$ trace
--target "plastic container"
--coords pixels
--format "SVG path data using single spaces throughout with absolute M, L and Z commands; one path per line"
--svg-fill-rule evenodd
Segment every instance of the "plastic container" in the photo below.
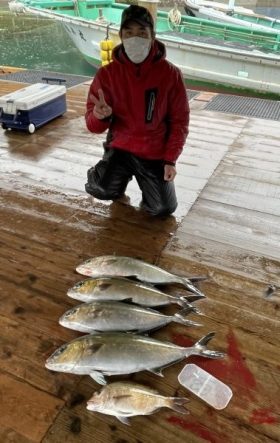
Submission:
M 32 134 L 39 127 L 45 124 L 66 112 L 66 87 L 61 85 L 51 85 L 43 83 L 38 83 L 0 97 L 0 122 L 2 125 L 3 129 L 16 129 L 26 131 Z
M 233 394 L 231 389 L 225 384 L 201 368 L 194 364 L 187 364 L 180 373 L 178 377 L 179 383 L 208 404 L 214 408 L 218 410 L 224 409 L 228 404 Z

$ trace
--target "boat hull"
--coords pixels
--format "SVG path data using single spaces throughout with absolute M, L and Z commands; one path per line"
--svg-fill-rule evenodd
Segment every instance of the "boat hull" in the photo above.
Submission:
M 233 25 L 241 26 L 265 32 L 279 34 L 280 36 L 280 21 L 272 18 L 255 14 L 253 10 L 247 9 L 240 7 L 236 7 L 232 10 L 225 4 L 214 2 L 195 0 L 185 0 L 185 7 L 186 13 L 198 18 Z
M 187 36 L 164 31 L 157 34 L 157 38 L 165 44 L 167 53 L 167 59 L 180 68 L 185 78 L 193 81 L 216 85 L 223 85 L 236 91 L 250 90 L 252 94 L 273 95 L 280 96 L 280 78 L 279 74 L 280 62 L 280 51 L 268 53 L 251 48 L 247 48 L 231 42 L 216 40 L 216 43 L 206 43 L 202 41 L 200 36 Z M 48 10 L 30 7 L 25 7 L 25 12 L 54 19 L 62 24 L 72 41 L 87 61 L 97 68 L 101 65 L 100 42 L 106 38 L 113 40 L 114 46 L 119 43 L 119 25 L 101 21 L 69 16 L 52 12 Z
M 257 93 L 267 93 L 280 94 L 280 82 L 279 78 L 280 62 L 280 57 L 268 54 L 266 55 L 257 51 L 250 53 L 246 51 L 229 49 L 224 47 L 210 45 L 186 41 L 176 42 L 169 36 L 160 35 L 158 38 L 166 45 L 167 55 L 167 59 L 180 68 L 185 78 L 188 79 L 215 85 L 219 84 L 238 90 L 247 89 Z M 75 45 L 83 55 L 86 60 L 95 67 L 99 67 L 101 63 L 99 42 L 105 38 L 105 30 L 101 27 L 94 27 L 94 24 L 87 28 L 75 22 L 62 24 Z M 116 43 L 118 40 L 118 29 L 111 29 L 110 36 Z

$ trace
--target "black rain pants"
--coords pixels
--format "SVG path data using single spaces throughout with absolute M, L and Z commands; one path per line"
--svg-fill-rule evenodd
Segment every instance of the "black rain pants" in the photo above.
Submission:
M 168 215 L 174 212 L 177 206 L 177 201 L 175 191 L 174 182 L 169 182 L 164 180 L 164 163 L 160 160 L 148 160 L 142 159 L 126 151 L 115 149 L 106 148 L 103 158 L 93 167 L 88 170 L 88 181 L 85 186 L 86 192 L 101 200 L 114 200 L 122 197 L 130 180 L 135 176 L 137 182 L 142 192 L 142 202 L 141 207 L 152 215 Z

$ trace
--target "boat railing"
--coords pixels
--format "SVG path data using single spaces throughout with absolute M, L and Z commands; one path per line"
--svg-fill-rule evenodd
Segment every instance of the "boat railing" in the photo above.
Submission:
M 181 15 L 181 21 L 179 25 L 175 25 L 170 22 L 167 11 L 158 11 L 157 18 L 157 34 L 173 31 L 182 34 L 186 37 L 189 35 L 213 38 L 223 42 L 234 42 L 243 44 L 248 46 L 252 45 L 255 49 L 259 49 L 275 53 L 280 52 L 280 33 L 258 30 L 253 30 L 252 28 L 208 20 L 195 18 L 185 15 Z M 119 3 L 115 3 L 114 0 L 24 0 L 25 5 L 36 8 L 65 13 L 68 9 L 68 16 L 77 15 L 87 20 L 95 21 L 97 17 L 95 13 L 91 15 L 90 10 L 101 8 L 105 11 L 107 7 L 109 21 L 119 27 L 121 12 L 127 5 Z M 79 14 L 76 13 L 77 5 L 79 9 Z M 113 10 L 118 13 L 113 15 Z
M 247 16 L 246 14 L 246 21 L 260 25 L 265 26 L 269 29 L 278 30 L 279 30 L 280 33 L 280 20 L 268 18 L 265 17 L 260 15 L 254 16 L 249 15 Z M 244 19 L 244 14 L 234 14 L 234 17 L 240 19 Z
M 59 10 L 62 8 L 68 7 L 70 8 L 74 6 L 75 1 L 73 0 L 39 0 L 25 0 L 24 3 L 25 5 L 35 7 L 39 7 L 43 9 L 46 9 Z M 113 0 L 79 0 L 79 3 L 83 3 L 84 4 L 88 7 L 97 7 L 95 8 L 104 7 L 111 7 L 113 3 Z
M 248 27 L 225 24 L 204 19 L 199 19 L 182 15 L 182 19 L 180 24 L 172 27 L 173 30 L 179 33 L 184 33 L 186 36 L 190 34 L 190 35 L 215 38 L 224 41 L 229 41 L 241 43 L 248 45 L 252 45 L 267 51 L 280 52 L 280 34 L 268 32 L 270 31 L 254 30 Z M 166 21 L 167 19 L 165 12 L 161 11 L 158 14 L 159 21 L 162 20 Z M 162 28 L 161 32 L 164 32 L 163 26 L 158 23 L 158 29 Z

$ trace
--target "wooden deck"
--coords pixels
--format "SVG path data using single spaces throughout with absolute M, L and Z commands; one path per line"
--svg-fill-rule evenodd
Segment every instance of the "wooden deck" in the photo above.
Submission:
M 264 443 L 280 441 L 280 362 L 279 339 L 280 255 L 280 137 L 279 122 L 228 115 L 202 110 L 211 95 L 203 93 L 191 101 L 192 114 L 190 135 L 178 166 L 177 187 L 179 206 L 175 216 L 165 219 L 150 218 L 139 210 L 140 193 L 133 181 L 128 188 L 129 203 L 101 203 L 84 193 L 86 170 L 101 157 L 103 136 L 95 136 L 87 132 L 83 117 L 88 86 L 84 84 L 67 91 L 68 112 L 31 135 L 0 130 L 0 182 L 1 186 L 0 257 L 1 342 L 0 347 L 0 442 L 89 443 L 204 443 Z M 177 377 L 187 361 L 172 366 L 164 371 L 164 379 L 145 372 L 127 378 L 155 387 L 164 394 L 186 396 L 191 400 L 188 404 L 190 415 L 183 416 L 166 409 L 152 416 L 131 418 L 131 427 L 123 425 L 115 418 L 86 411 L 86 401 L 99 386 L 91 378 L 51 372 L 44 368 L 45 359 L 60 345 L 78 336 L 76 332 L 65 329 L 58 324 L 59 315 L 77 303 L 66 296 L 67 289 L 82 278 L 75 271 L 75 266 L 87 258 L 104 254 L 130 255 L 157 264 L 175 273 L 186 275 L 206 274 L 210 278 L 199 285 L 208 298 L 197 303 L 206 316 L 198 319 L 204 324 L 199 328 L 189 328 L 172 324 L 153 335 L 187 347 L 208 332 L 217 331 L 209 348 L 227 352 L 227 357 L 222 361 L 212 361 L 197 357 L 188 360 L 197 364 L 230 386 L 234 396 L 226 409 L 217 412 L 180 386 Z M 0 96 L 25 85 L 0 81 Z

